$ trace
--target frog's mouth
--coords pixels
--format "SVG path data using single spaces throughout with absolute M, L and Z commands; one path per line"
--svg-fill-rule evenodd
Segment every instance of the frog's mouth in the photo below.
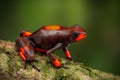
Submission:
M 87 35 L 85 32 L 81 32 L 76 39 L 76 41 L 78 41 L 85 38 Z

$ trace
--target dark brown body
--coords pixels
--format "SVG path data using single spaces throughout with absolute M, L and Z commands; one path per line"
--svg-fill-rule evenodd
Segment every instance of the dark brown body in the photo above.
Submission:
M 53 47 L 58 43 L 62 43 L 63 45 L 64 46 L 65 46 L 70 43 L 70 40 L 71 32 L 70 28 L 65 28 L 67 29 L 63 28 L 59 30 L 50 30 L 40 29 L 32 34 L 32 35 L 28 37 L 28 39 L 33 41 L 36 47 L 47 50 L 52 48 Z
M 85 38 L 86 36 L 86 34 L 84 30 L 77 25 L 75 25 L 71 27 L 65 27 L 53 25 L 48 25 L 50 26 L 44 26 L 36 31 L 32 33 L 31 32 L 23 31 L 21 33 L 19 39 L 18 37 L 16 41 L 17 51 L 18 51 L 20 56 L 23 61 L 27 62 L 31 63 L 30 62 L 34 60 L 35 51 L 37 50 L 37 51 L 45 53 L 51 58 L 53 64 L 57 67 L 61 67 L 62 66 L 58 59 L 52 54 L 52 52 L 58 49 L 61 49 L 62 48 L 67 59 L 71 60 L 71 56 L 67 48 L 67 45 L 74 42 L 78 41 Z

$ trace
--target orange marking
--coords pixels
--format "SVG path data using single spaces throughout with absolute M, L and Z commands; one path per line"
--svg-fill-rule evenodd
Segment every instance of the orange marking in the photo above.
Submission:
M 32 33 L 30 32 L 25 32 L 22 34 L 26 37 L 30 36 Z
M 65 50 L 65 55 L 67 58 L 71 58 L 70 52 L 67 50 L 66 52 Z
M 60 67 L 61 65 L 61 64 L 58 59 L 56 59 L 52 62 L 55 66 L 56 67 Z
M 30 48 L 27 44 L 25 47 L 25 49 L 30 50 Z
M 21 58 L 21 59 L 25 61 L 26 59 L 23 52 L 19 52 L 19 54 Z
M 44 29 L 49 30 L 57 30 L 61 29 L 61 27 L 56 25 L 52 25 L 48 26 L 45 26 Z
M 79 35 L 76 39 L 76 41 L 78 41 L 86 37 L 85 36 L 84 34 L 79 34 Z
M 20 46 L 20 50 L 23 54 L 25 52 L 23 48 L 21 47 Z

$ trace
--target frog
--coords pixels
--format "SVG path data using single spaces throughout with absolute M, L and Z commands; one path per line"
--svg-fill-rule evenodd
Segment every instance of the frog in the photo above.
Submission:
M 62 62 L 61 64 L 60 60 L 52 53 L 56 50 L 62 49 L 66 58 L 66 59 L 71 60 L 72 60 L 71 54 L 70 53 L 67 47 L 68 47 L 68 45 L 73 43 L 76 42 L 80 41 L 85 38 L 86 38 L 86 34 L 87 35 L 85 30 L 79 25 L 74 25 L 70 27 L 57 25 L 44 25 L 34 32 L 26 31 L 24 30 L 20 32 L 20 36 L 17 38 L 15 42 L 17 49 L 18 54 L 20 57 L 25 63 L 25 66 L 28 62 L 29 63 L 35 67 L 35 66 L 31 63 L 35 61 L 35 52 L 37 51 L 46 55 L 50 58 L 51 62 L 54 66 L 58 68 L 61 67 L 62 67 Z

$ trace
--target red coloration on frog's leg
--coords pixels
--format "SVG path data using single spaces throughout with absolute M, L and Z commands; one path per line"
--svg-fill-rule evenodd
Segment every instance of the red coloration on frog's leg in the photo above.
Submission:
M 26 58 L 23 52 L 20 51 L 19 53 L 20 57 L 23 61 L 26 61 Z
M 65 55 L 67 59 L 71 59 L 71 56 L 69 51 L 66 46 L 65 48 L 64 46 L 63 50 Z
M 49 57 L 51 58 L 52 62 L 55 67 L 61 67 L 62 66 L 60 62 L 51 52 L 53 52 L 53 51 L 62 47 L 62 43 L 57 43 L 59 44 L 56 44 L 53 48 L 49 49 L 46 53 L 48 56 Z
M 61 67 L 61 64 L 59 60 L 57 59 L 56 59 L 53 61 L 51 62 L 53 63 L 55 67 Z
M 61 62 L 51 53 L 47 53 L 47 56 L 50 57 L 51 61 L 52 59 L 52 64 L 56 67 L 61 67 Z

